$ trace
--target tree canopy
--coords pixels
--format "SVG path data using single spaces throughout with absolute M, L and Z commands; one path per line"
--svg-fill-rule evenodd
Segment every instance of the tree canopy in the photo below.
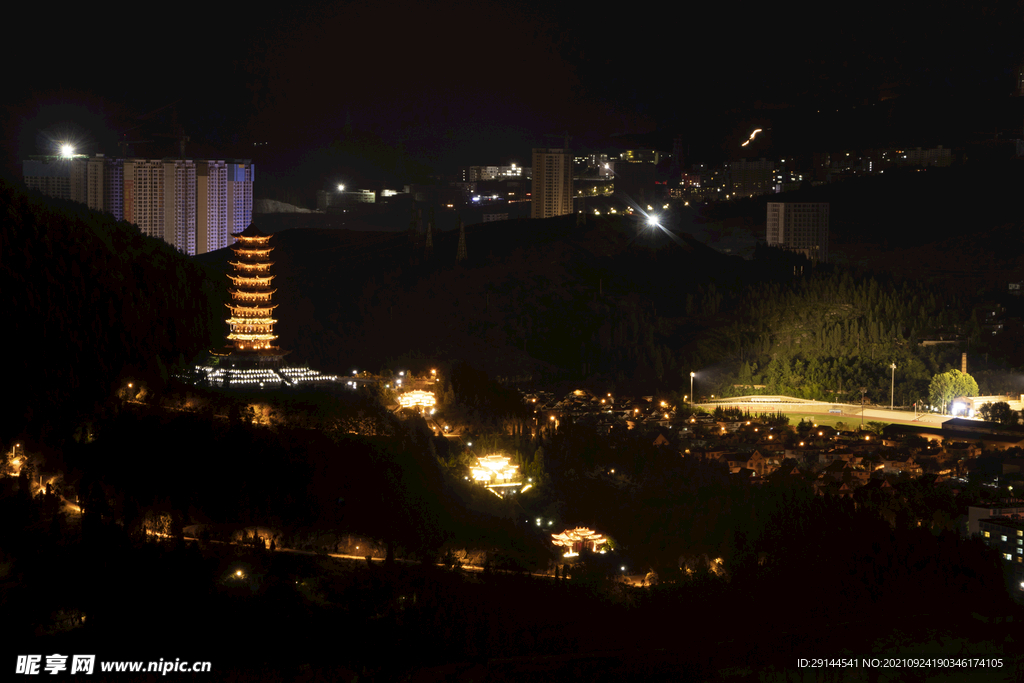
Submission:
M 932 378 L 929 387 L 929 397 L 933 405 L 941 405 L 944 412 L 948 410 L 950 404 L 956 397 L 977 396 L 979 392 L 978 385 L 973 377 L 956 369 L 952 369 L 946 372 L 937 374 Z

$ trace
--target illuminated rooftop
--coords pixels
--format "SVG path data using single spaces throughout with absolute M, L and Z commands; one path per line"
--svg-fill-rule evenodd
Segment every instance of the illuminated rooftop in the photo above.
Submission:
M 585 527 L 577 527 L 573 529 L 568 529 L 559 534 L 552 534 L 552 542 L 555 546 L 566 548 L 563 556 L 568 557 L 576 556 L 584 549 L 594 552 L 599 552 L 598 548 L 608 540 L 603 535 Z
M 402 408 L 433 408 L 436 404 L 436 399 L 434 393 L 420 390 L 413 390 L 398 395 L 398 401 Z

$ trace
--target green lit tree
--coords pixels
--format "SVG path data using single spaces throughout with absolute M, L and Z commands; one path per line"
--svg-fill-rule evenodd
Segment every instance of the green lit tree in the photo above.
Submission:
M 929 396 L 932 404 L 942 406 L 943 412 L 947 412 L 950 404 L 956 397 L 963 397 L 977 396 L 979 392 L 977 383 L 972 376 L 955 369 L 934 375 L 929 386 Z

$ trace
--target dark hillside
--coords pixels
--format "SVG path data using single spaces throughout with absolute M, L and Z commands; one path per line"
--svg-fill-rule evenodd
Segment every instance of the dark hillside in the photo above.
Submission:
M 18 397 L 5 412 L 0 431 L 6 440 L 21 432 L 26 425 L 35 432 L 45 424 L 51 429 L 74 428 L 74 417 L 108 398 L 120 379 L 133 374 L 158 378 L 166 376 L 168 367 L 182 358 L 190 359 L 211 344 L 214 321 L 209 303 L 216 289 L 205 268 L 192 262 L 161 241 L 142 236 L 135 227 L 75 203 L 41 197 L 1 183 L 0 198 L 4 213 L 0 241 L 0 285 L 9 321 L 6 335 L 11 346 L 5 374 L 7 385 Z
M 458 232 L 436 234 L 432 254 L 426 256 L 422 236 L 414 241 L 409 235 L 323 230 L 288 230 L 276 234 L 274 242 L 282 345 L 321 368 L 347 372 L 353 367 L 371 367 L 410 351 L 433 357 L 457 357 L 501 375 L 615 374 L 621 360 L 648 365 L 652 378 L 667 371 L 665 359 L 653 360 L 667 343 L 677 347 L 686 334 L 686 324 L 667 318 L 686 315 L 687 299 L 716 282 L 729 289 L 745 275 L 742 262 L 719 253 L 684 235 L 673 238 L 646 229 L 640 234 L 624 219 L 602 217 L 578 227 L 574 217 L 538 221 L 508 221 L 466 228 L 468 260 L 456 263 Z M 225 268 L 227 255 L 220 253 L 200 259 Z M 654 325 L 656 316 L 664 316 L 666 324 Z

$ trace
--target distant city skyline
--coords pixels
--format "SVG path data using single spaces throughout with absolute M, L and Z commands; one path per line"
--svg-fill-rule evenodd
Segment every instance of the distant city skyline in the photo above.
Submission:
M 963 1 L 940 3 L 922 14 L 909 7 L 870 4 L 853 13 L 833 6 L 813 15 L 822 35 L 820 48 L 792 51 L 783 37 L 809 18 L 803 10 L 762 7 L 742 12 L 710 5 L 665 10 L 656 20 L 636 16 L 643 33 L 616 33 L 602 14 L 485 0 L 450 4 L 443 14 L 421 4 L 302 3 L 268 21 L 262 16 L 241 17 L 227 9 L 210 9 L 204 21 L 227 37 L 215 66 L 206 56 L 175 53 L 123 63 L 121 77 L 111 80 L 107 68 L 58 69 L 53 73 L 36 72 L 9 91 L 0 119 L 7 134 L 4 175 L 19 176 L 18 161 L 68 137 L 86 153 L 118 154 L 118 141 L 132 142 L 132 154 L 152 158 L 178 155 L 177 135 L 187 135 L 186 154 L 198 158 L 253 158 L 267 183 L 316 184 L 341 168 L 356 176 L 421 178 L 431 173 L 453 173 L 462 166 L 527 161 L 531 148 L 555 145 L 556 136 L 572 135 L 574 149 L 600 148 L 617 135 L 656 135 L 667 152 L 677 135 L 693 160 L 726 161 L 754 126 L 776 129 L 749 157 L 772 156 L 798 142 L 824 152 L 835 137 L 877 146 L 876 129 L 896 126 L 919 137 L 900 144 L 930 146 L 951 142 L 937 137 L 954 125 L 973 132 L 1020 129 L 1018 112 L 993 112 L 988 100 L 1017 92 L 1024 52 L 1017 35 L 1021 17 L 1020 3 L 983 7 Z M 72 64 L 84 34 L 107 40 L 112 49 L 137 31 L 128 21 L 72 7 L 47 44 L 56 63 Z M 148 26 L 147 41 L 174 41 L 176 29 Z

